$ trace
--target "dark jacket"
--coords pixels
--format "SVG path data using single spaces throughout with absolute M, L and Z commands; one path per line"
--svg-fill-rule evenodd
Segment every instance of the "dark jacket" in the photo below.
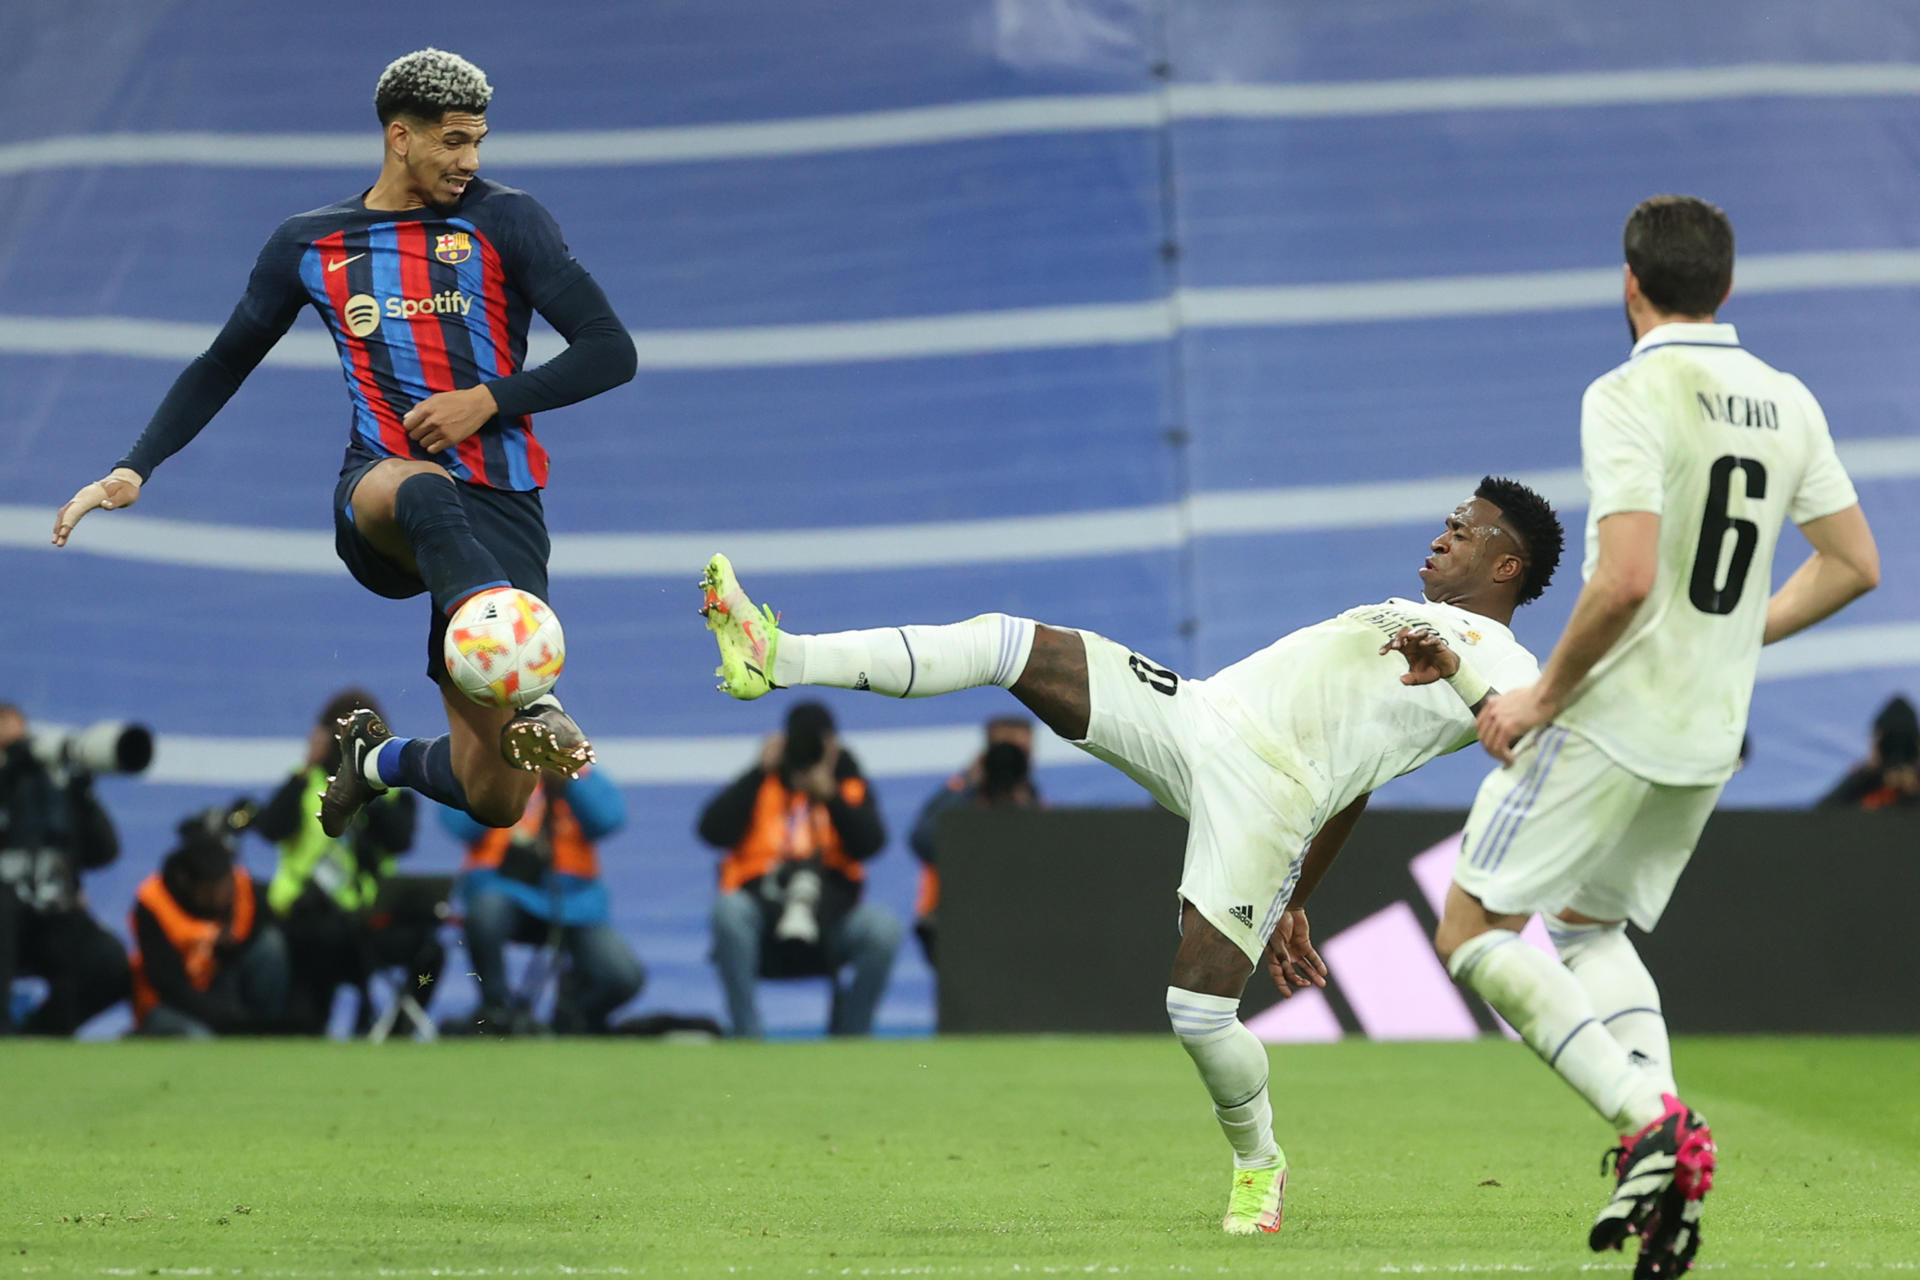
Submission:
M 242 1004 L 213 987 L 218 976 L 235 964 L 260 936 L 264 903 L 257 902 L 253 882 L 244 868 L 234 867 L 235 901 L 231 910 L 217 918 L 201 917 L 181 903 L 166 871 L 150 875 L 139 888 L 129 921 L 136 947 L 132 961 L 135 1016 L 143 1026 L 152 1008 L 165 1004 L 223 1034 L 247 1030 L 254 1021 Z
M 1826 808 L 1844 807 L 1871 810 L 1920 804 L 1920 794 L 1911 793 L 1887 785 L 1882 768 L 1864 763 L 1851 771 L 1830 791 L 1817 802 L 1817 807 Z
M 832 799 L 823 801 L 790 787 L 780 771 L 754 766 L 713 797 L 701 815 L 697 830 L 703 841 L 725 852 L 719 873 L 722 893 L 755 886 L 768 874 L 778 874 L 796 862 L 810 862 L 823 872 L 828 894 L 848 902 L 857 900 L 865 874 L 863 863 L 878 854 L 885 844 L 885 831 L 873 796 L 851 752 L 841 751 L 835 773 L 838 785 Z
M 76 772 L 59 778 L 32 754 L 28 740 L 13 742 L 0 757 L 0 882 L 38 911 L 68 910 L 80 904 L 80 873 L 108 865 L 119 855 L 119 843 L 111 821 L 93 793 L 91 775 Z

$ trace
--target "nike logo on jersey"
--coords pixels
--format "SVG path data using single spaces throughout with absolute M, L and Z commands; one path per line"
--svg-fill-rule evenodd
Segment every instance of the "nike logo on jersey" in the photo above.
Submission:
M 350 263 L 365 256 L 365 253 L 360 253 L 351 256 L 337 259 L 328 260 L 325 265 L 326 272 L 331 273 L 342 269 Z

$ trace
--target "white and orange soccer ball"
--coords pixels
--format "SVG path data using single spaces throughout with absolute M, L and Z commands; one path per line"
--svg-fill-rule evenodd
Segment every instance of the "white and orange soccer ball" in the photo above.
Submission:
M 443 648 L 444 666 L 455 685 L 474 702 L 488 707 L 524 707 L 549 691 L 559 679 L 565 660 L 565 642 L 561 624 L 551 609 L 538 597 L 515 588 L 505 587 L 480 591 L 461 604 L 449 622 Z

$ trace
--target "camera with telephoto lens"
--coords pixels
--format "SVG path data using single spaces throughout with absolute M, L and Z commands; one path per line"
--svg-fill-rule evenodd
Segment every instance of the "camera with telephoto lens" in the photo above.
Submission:
M 782 910 L 774 926 L 774 937 L 777 942 L 813 945 L 820 937 L 818 910 L 824 887 L 817 860 L 796 861 L 779 876 L 768 875 L 762 887 L 769 900 L 783 902 Z M 788 714 L 779 769 L 788 788 L 799 790 L 803 776 L 820 765 L 826 756 L 828 742 L 834 727 L 830 713 L 819 703 L 800 703 Z
M 794 868 L 787 877 L 784 888 L 784 907 L 775 925 L 774 934 L 776 941 L 814 945 L 819 939 L 818 907 L 823 889 L 821 874 L 807 865 Z
M 146 726 L 131 722 L 101 721 L 79 730 L 35 731 L 30 739 L 31 753 L 50 771 L 70 773 L 113 774 L 139 774 L 153 762 L 154 736 Z

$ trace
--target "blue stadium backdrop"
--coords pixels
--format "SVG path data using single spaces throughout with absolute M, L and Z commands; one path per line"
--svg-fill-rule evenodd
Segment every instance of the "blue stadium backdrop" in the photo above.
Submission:
M 485 172 L 542 198 L 638 338 L 643 372 L 632 386 L 541 420 L 553 457 L 554 599 L 572 642 L 565 692 L 627 793 L 633 821 L 603 850 L 619 918 L 653 974 L 637 1010 L 719 1011 L 704 940 L 715 858 L 690 832 L 704 795 L 749 761 L 786 704 L 737 705 L 714 693 L 693 580 L 715 548 L 798 627 L 824 629 L 1006 610 L 1106 631 L 1172 667 L 1201 674 L 1348 604 L 1407 593 L 1439 516 L 1486 470 L 1536 478 L 1581 521 L 1576 422 L 1581 387 L 1625 355 L 1616 236 L 1627 209 L 1653 191 L 1697 191 L 1730 210 L 1743 254 L 1730 319 L 1755 351 L 1802 375 L 1822 398 L 1884 542 L 1887 586 L 1835 624 L 1767 656 L 1736 805 L 1805 805 L 1859 752 L 1877 704 L 1920 676 L 1920 562 L 1901 516 L 1920 502 L 1913 357 L 1920 290 L 1920 12 L 1898 0 L 1543 5 L 1526 0 L 934 0 L 567 4 L 549 14 L 497 0 L 446 9 L 349 0 L 325 8 L 225 0 L 22 0 L 0 13 L 0 525 L 14 649 L 1 693 L 47 723 L 135 716 L 162 734 L 151 775 L 103 784 L 127 847 L 92 899 L 113 926 L 184 812 L 274 783 L 326 695 L 349 682 L 378 690 L 401 730 L 431 732 L 441 713 L 421 670 L 422 603 L 377 601 L 348 580 L 331 555 L 327 504 L 348 421 L 338 364 L 309 314 L 190 451 L 160 469 L 136 512 L 93 517 L 65 553 L 45 545 L 54 505 L 120 455 L 176 372 L 223 320 L 274 224 L 368 185 L 380 155 L 370 90 L 387 59 L 430 42 L 472 56 L 497 85 Z M 903 837 L 922 798 L 970 754 L 1001 693 L 903 705 L 848 693 L 829 700 L 878 788 L 893 841 L 874 869 L 873 892 L 906 914 L 916 873 Z M 1040 778 L 1054 802 L 1135 803 L 1132 784 L 1066 750 L 1046 750 Z M 1485 766 L 1465 753 L 1385 792 L 1394 806 L 1460 805 Z M 931 1027 L 930 975 L 905 951 L 881 1019 L 893 1033 Z M 768 993 L 769 1025 L 798 1035 L 825 1022 L 818 983 Z M 1544 653 L 1575 596 L 1574 566 L 1517 629 Z M 457 853 L 429 823 L 418 865 L 450 867 Z

